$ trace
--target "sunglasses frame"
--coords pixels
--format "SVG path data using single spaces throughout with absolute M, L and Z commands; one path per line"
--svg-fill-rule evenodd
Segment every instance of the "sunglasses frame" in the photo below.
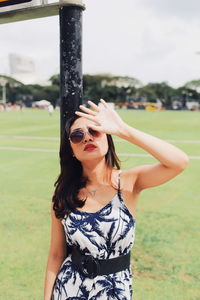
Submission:
M 76 131 L 76 129 L 70 133 L 69 137 L 68 139 L 74 144 L 79 144 L 84 140 L 86 133 L 87 133 L 93 138 L 97 138 L 101 136 L 101 132 L 100 132 L 89 127 L 88 128 L 87 132 L 86 132 L 81 129 L 77 129 Z M 81 132 L 83 134 L 82 138 L 80 142 L 76 143 L 73 142 L 70 137 L 73 132 Z M 92 131 L 96 133 L 97 133 L 98 136 L 94 136 L 90 131 Z

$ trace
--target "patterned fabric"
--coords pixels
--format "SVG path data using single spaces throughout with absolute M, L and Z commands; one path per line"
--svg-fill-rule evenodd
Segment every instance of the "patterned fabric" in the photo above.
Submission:
M 61 220 L 66 234 L 66 241 L 68 245 L 76 245 L 85 254 L 90 254 L 99 259 L 105 259 L 112 258 L 127 254 L 131 249 L 134 243 L 135 231 L 135 220 L 126 206 L 121 196 L 120 187 L 120 173 L 118 179 L 118 192 L 108 204 L 95 213 L 85 212 L 76 209 Z M 72 262 L 70 253 L 63 262 L 56 278 L 53 289 L 51 300 L 109 300 L 113 299 L 124 300 L 131 300 L 133 294 L 132 285 L 133 273 L 132 275 L 131 265 L 125 270 L 107 275 L 99 275 L 91 279 L 82 274 Z

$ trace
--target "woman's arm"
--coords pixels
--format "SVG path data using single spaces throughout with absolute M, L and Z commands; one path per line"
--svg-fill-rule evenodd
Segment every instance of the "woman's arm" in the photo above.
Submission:
M 66 240 L 63 226 L 60 220 L 55 217 L 55 213 L 53 209 L 53 204 L 52 202 L 51 209 L 51 217 L 52 221 L 51 230 L 51 238 L 50 247 L 49 251 L 47 264 L 46 269 L 44 287 L 44 300 L 51 300 L 52 292 L 52 291 L 56 277 L 61 266 L 67 254 L 66 251 Z
M 74 112 L 78 115 L 87 118 L 95 123 L 91 127 L 95 130 L 109 134 L 113 134 L 122 138 L 145 150 L 158 160 L 160 163 L 152 165 L 143 165 L 129 170 L 129 176 L 133 175 L 136 181 L 134 187 L 135 191 L 140 191 L 145 188 L 156 186 L 168 181 L 184 170 L 188 164 L 189 159 L 186 153 L 171 144 L 149 134 L 143 132 L 130 126 L 123 121 L 117 113 L 117 112 L 110 108 L 108 104 L 102 99 L 100 99 L 102 106 L 100 107 L 90 101 L 87 101 L 94 110 L 88 109 L 81 105 L 80 108 L 85 112 Z
M 138 176 L 135 183 L 135 189 L 139 191 L 143 189 L 159 185 L 171 179 L 177 175 L 185 169 L 189 163 L 189 159 L 186 153 L 171 144 L 149 134 L 143 132 L 128 125 L 125 123 L 121 126 L 117 135 L 122 138 L 132 143 L 146 151 L 161 162 L 159 164 L 147 165 L 142 165 L 130 170 L 131 171 Z

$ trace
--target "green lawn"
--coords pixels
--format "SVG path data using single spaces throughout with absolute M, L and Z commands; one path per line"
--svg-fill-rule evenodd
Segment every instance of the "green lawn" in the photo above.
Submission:
M 7 300 L 43 300 L 43 292 L 44 278 L 50 239 L 50 201 L 54 189 L 53 185 L 59 172 L 59 159 L 58 155 L 59 139 L 59 113 L 55 112 L 51 118 L 46 111 L 27 110 L 23 112 L 0 112 L 0 171 L 1 175 L 0 186 L 0 243 L 1 247 L 0 260 L 1 279 L 0 284 L 0 299 Z M 142 191 L 137 212 L 135 244 L 132 250 L 132 268 L 134 275 L 133 287 L 134 293 L 134 300 L 200 300 L 199 280 L 198 276 L 200 268 L 199 249 L 199 200 L 199 181 L 200 159 L 191 159 L 188 168 L 174 179 L 163 185 Z M 126 122 L 136 128 L 160 138 L 173 141 L 171 143 L 180 148 L 190 156 L 200 156 L 200 131 L 199 112 L 182 111 L 164 111 L 156 112 L 146 111 L 122 110 L 118 112 Z M 153 157 L 130 157 L 120 156 L 122 163 L 122 169 L 144 164 L 157 163 Z M 146 153 L 143 150 L 116 137 L 115 144 L 118 153 Z M 29 148 L 30 151 L 17 150 L 16 148 Z M 54 152 L 42 152 L 42 150 L 54 150 Z M 6 150 L 1 147 L 9 147 L 10 150 Z

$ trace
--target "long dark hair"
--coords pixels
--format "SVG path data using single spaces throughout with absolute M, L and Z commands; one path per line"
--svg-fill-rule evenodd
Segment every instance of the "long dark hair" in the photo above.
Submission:
M 66 123 L 65 129 L 61 138 L 60 149 L 59 153 L 60 159 L 60 174 L 54 184 L 55 188 L 54 194 L 52 198 L 53 206 L 54 211 L 57 218 L 63 218 L 67 214 L 77 207 L 83 207 L 85 203 L 86 199 L 84 201 L 77 198 L 80 189 L 86 186 L 88 178 L 83 176 L 83 171 L 81 162 L 73 156 L 72 150 L 71 148 L 69 139 L 70 129 L 75 120 L 79 118 L 79 116 L 75 115 L 68 119 Z M 108 151 L 105 157 L 106 163 L 109 169 L 113 168 L 120 169 L 120 162 L 115 152 L 115 147 L 111 135 L 107 134 L 108 146 Z

